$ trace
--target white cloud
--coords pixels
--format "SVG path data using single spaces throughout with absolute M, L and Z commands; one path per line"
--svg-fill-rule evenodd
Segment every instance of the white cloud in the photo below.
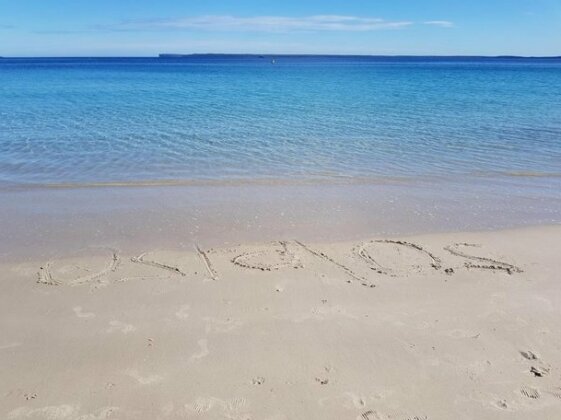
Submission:
M 454 23 L 450 21 L 440 20 L 435 20 L 433 21 L 428 21 L 422 22 L 426 25 L 438 26 L 441 27 L 450 28 L 454 26 Z
M 362 32 L 389 29 L 397 29 L 413 25 L 412 21 L 387 21 L 383 19 L 333 15 L 317 15 L 305 17 L 268 16 L 240 17 L 222 15 L 208 15 L 210 16 L 191 17 L 172 19 L 165 19 L 138 21 L 129 21 L 110 27 L 119 30 L 150 30 L 173 29 L 188 29 L 222 31 L 284 32 L 305 31 L 347 31 Z

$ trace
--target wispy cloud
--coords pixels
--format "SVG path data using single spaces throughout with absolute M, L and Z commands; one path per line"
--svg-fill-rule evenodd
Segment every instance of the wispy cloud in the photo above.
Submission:
M 428 25 L 437 26 L 446 28 L 450 28 L 454 26 L 454 23 L 450 21 L 440 20 L 435 20 L 431 21 L 427 21 L 423 22 L 423 24 Z
M 118 30 L 152 30 L 173 29 L 223 31 L 285 32 L 304 31 L 346 31 L 363 32 L 390 29 L 397 29 L 413 25 L 412 21 L 388 21 L 383 19 L 351 16 L 329 15 L 317 15 L 305 17 L 267 16 L 243 17 L 220 15 L 210 15 L 207 16 L 136 21 L 127 21 L 104 28 Z

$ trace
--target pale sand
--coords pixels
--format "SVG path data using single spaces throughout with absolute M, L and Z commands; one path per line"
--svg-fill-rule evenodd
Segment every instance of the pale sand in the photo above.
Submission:
M 0 271 L 0 419 L 320 419 L 399 420 L 444 419 L 561 419 L 561 226 L 550 226 L 498 232 L 437 234 L 398 239 L 417 245 L 370 241 L 326 244 L 287 242 L 216 249 L 151 250 L 148 245 L 143 255 L 130 255 L 125 250 L 87 249 L 49 261 L 2 264 Z M 464 253 L 494 260 L 464 258 Z

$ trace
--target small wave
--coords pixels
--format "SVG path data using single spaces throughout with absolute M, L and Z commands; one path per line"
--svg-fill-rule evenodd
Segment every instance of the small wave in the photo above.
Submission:
M 43 189 L 70 189 L 93 188 L 114 188 L 145 187 L 162 187 L 185 186 L 201 187 L 224 186 L 239 186 L 250 185 L 261 186 L 324 185 L 353 184 L 382 184 L 405 183 L 413 182 L 414 178 L 402 178 L 393 176 L 383 177 L 323 177 L 319 176 L 317 177 L 295 178 L 249 178 L 227 179 L 188 179 L 166 180 L 144 180 L 122 181 L 87 182 L 49 183 L 8 183 L 0 184 L 0 190 L 20 190 Z

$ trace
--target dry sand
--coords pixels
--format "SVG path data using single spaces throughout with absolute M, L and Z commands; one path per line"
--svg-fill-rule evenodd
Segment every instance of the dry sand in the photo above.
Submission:
M 147 249 L 141 256 L 106 248 L 82 249 L 49 261 L 1 264 L 0 269 L 0 419 L 277 419 L 441 420 L 450 419 L 561 419 L 561 226 L 549 226 L 497 232 L 441 234 L 394 238 L 373 238 L 362 242 L 317 244 L 289 240 L 259 245 L 241 245 L 223 249 L 194 248 L 169 250 Z

